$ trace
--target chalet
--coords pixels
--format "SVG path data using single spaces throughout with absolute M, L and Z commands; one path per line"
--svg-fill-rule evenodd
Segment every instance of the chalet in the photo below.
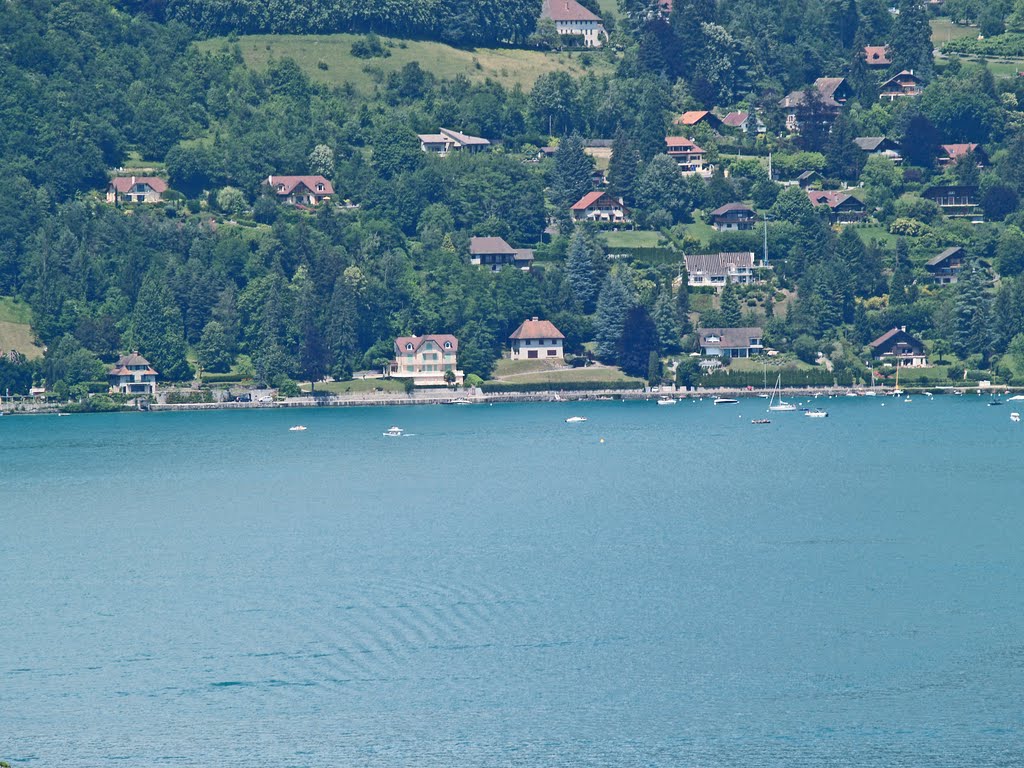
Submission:
M 558 35 L 573 38 L 581 38 L 584 46 L 590 48 L 601 47 L 608 39 L 608 35 L 603 26 L 601 18 L 574 0 L 543 0 L 540 19 L 551 19 L 555 24 Z
M 739 131 L 745 134 L 752 132 L 762 134 L 767 132 L 767 127 L 759 117 L 748 112 L 736 111 L 727 113 L 722 119 L 722 124 L 725 128 Z
M 865 153 L 870 155 L 873 154 L 887 157 L 897 164 L 901 163 L 903 158 L 898 144 L 892 140 L 885 137 L 859 137 L 854 139 L 854 143 Z
M 713 228 L 719 231 L 747 231 L 753 229 L 756 217 L 754 210 L 750 206 L 740 203 L 729 203 L 714 210 L 710 213 Z
M 900 367 L 927 367 L 927 357 L 923 343 L 906 331 L 906 326 L 892 329 L 870 343 L 873 356 L 884 362 L 890 363 Z
M 925 268 L 929 273 L 931 280 L 936 284 L 951 284 L 956 282 L 963 267 L 965 253 L 963 247 L 950 247 L 926 262 Z
M 710 286 L 721 289 L 728 282 L 738 284 L 750 284 L 755 282 L 754 264 L 754 252 L 736 252 L 734 253 L 700 254 L 686 254 L 684 260 L 688 278 L 688 285 L 693 287 Z
M 813 110 L 820 113 L 820 120 L 830 125 L 853 93 L 845 78 L 837 78 L 818 78 L 810 88 L 791 92 L 779 102 L 779 106 L 786 115 L 786 128 L 791 132 L 798 132 L 801 123 L 807 119 Z M 819 103 L 817 107 L 811 103 L 813 94 L 816 90 Z
M 759 354 L 763 351 L 763 330 L 759 327 L 742 327 L 740 328 L 702 328 L 697 330 L 698 342 L 701 355 L 713 357 L 744 358 Z
M 723 121 L 712 112 L 704 110 L 698 111 L 689 111 L 685 112 L 674 120 L 674 124 L 691 128 L 702 124 L 707 126 L 713 131 L 718 132 L 723 126 Z
M 866 207 L 864 203 L 854 196 L 835 190 L 812 190 L 808 189 L 807 194 L 813 206 L 826 205 L 830 210 L 830 218 L 833 223 L 850 223 L 859 221 L 866 216 Z
M 924 83 L 922 79 L 914 74 L 912 70 L 904 70 L 886 81 L 880 86 L 879 99 L 891 102 L 904 97 L 919 97 L 923 91 Z
M 451 371 L 454 375 L 454 384 L 462 384 L 465 374 L 457 368 L 458 338 L 449 334 L 397 337 L 394 343 L 394 360 L 389 364 L 390 375 L 397 378 L 412 378 L 416 386 L 444 386 L 446 372 Z
M 921 194 L 923 198 L 933 201 L 940 207 L 945 215 L 953 217 L 972 216 L 976 213 L 979 199 L 978 187 L 974 185 L 935 185 L 924 190 Z
M 471 264 L 484 267 L 496 273 L 506 266 L 529 271 L 534 258 L 534 252 L 529 249 L 513 249 L 502 237 L 471 237 L 469 247 Z
M 683 175 L 700 175 L 706 177 L 711 176 L 711 171 L 705 164 L 705 151 L 688 138 L 673 136 L 669 136 L 665 139 L 667 147 L 666 153 L 675 160 L 680 170 Z
M 814 170 L 809 170 L 803 172 L 796 177 L 796 181 L 801 188 L 808 188 L 811 184 L 822 181 L 822 177 L 820 173 Z
M 269 176 L 265 184 L 271 188 L 280 202 L 293 205 L 314 206 L 329 199 L 334 193 L 333 184 L 323 176 L 317 175 L 307 176 Z
M 510 336 L 511 346 L 510 358 L 514 360 L 535 359 L 564 359 L 563 341 L 565 337 L 550 321 L 541 320 L 536 316 L 529 320 L 525 320 Z
M 162 196 L 169 188 L 167 182 L 157 177 L 130 176 L 132 177 L 116 177 L 109 182 L 106 192 L 106 203 L 158 203 L 162 201 Z
M 110 393 L 156 395 L 156 381 L 158 374 L 151 366 L 149 362 L 136 351 L 120 358 L 108 372 L 109 388 Z
M 972 153 L 980 169 L 989 161 L 984 151 L 977 143 L 961 143 L 959 144 L 947 144 L 941 145 L 937 163 L 940 167 L 944 167 L 954 165 L 962 158 Z
M 422 151 L 435 154 L 442 157 L 456 151 L 471 153 L 487 151 L 490 147 L 490 141 L 484 138 L 472 136 L 450 129 L 440 128 L 437 134 L 418 134 Z
M 630 211 L 624 204 L 621 198 L 614 198 L 606 192 L 595 191 L 586 194 L 570 208 L 570 212 L 574 221 L 584 221 L 607 222 L 622 224 L 629 223 Z
M 864 57 L 868 66 L 873 68 L 882 69 L 889 67 L 892 63 L 889 53 L 888 46 L 869 46 L 864 46 Z

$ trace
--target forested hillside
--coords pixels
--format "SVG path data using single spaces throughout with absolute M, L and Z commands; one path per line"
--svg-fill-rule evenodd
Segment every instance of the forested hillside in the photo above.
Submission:
M 1024 78 L 996 78 L 984 64 L 933 59 L 928 17 L 921 2 L 902 0 L 895 16 L 880 0 L 677 1 L 667 17 L 650 4 L 623 0 L 607 46 L 597 51 L 549 53 L 604 72 L 576 78 L 561 70 L 542 73 L 531 89 L 436 77 L 425 60 L 386 75 L 373 68 L 403 41 L 368 35 L 353 55 L 373 83 L 372 92 L 317 84 L 294 60 L 271 57 L 265 69 L 246 68 L 236 33 L 364 30 L 453 40 L 521 43 L 533 33 L 539 4 L 477 2 L 420 22 L 432 3 L 389 4 L 91 0 L 12 0 L 0 15 L 0 167 L 7 185 L 0 201 L 0 295 L 26 299 L 46 357 L 39 363 L 3 363 L 19 390 L 28 380 L 82 392 L 121 351 L 140 349 L 167 380 L 190 380 L 199 368 L 279 384 L 381 366 L 399 334 L 449 332 L 460 337 L 459 367 L 487 379 L 511 331 L 527 316 L 546 316 L 567 335 L 567 348 L 657 380 L 660 361 L 681 358 L 693 347 L 692 326 L 763 325 L 769 342 L 805 367 L 828 363 L 830 377 L 866 377 L 864 344 L 894 326 L 906 326 L 928 343 L 937 378 L 972 376 L 1024 382 L 1024 215 L 1018 209 L 1024 186 Z M 730 287 L 720 294 L 686 287 L 682 253 L 752 251 L 761 256 L 767 224 L 769 264 L 755 285 Z M 533 270 L 491 272 L 469 265 L 471 235 L 496 236 L 537 251 Z M 314 173 L 332 180 L 335 200 L 310 210 L 280 204 L 263 181 L 273 175 Z M 625 201 L 637 233 L 571 221 L 568 207 L 596 186 Z M 102 197 L 110 176 L 161 175 L 171 187 L 161 204 L 110 205 Z M 416 133 L 435 133 L 442 126 L 491 140 L 490 153 L 440 157 L 421 151 Z M 816 187 L 847 192 L 865 210 L 854 224 L 843 224 L 794 182 L 805 171 L 817 172 Z M 677 123 L 681 113 L 712 108 L 757 116 L 764 131 Z M 666 151 L 666 135 L 686 135 L 706 152 L 708 174 L 683 174 Z M 749 232 L 712 232 L 709 211 L 734 201 L 753 207 L 757 223 Z M 950 215 L 925 193 L 942 184 L 975 188 L 979 200 L 970 215 Z M 966 249 L 963 280 L 937 285 L 925 263 L 950 245 Z M 853 96 L 834 114 L 824 110 L 810 85 L 819 77 L 846 78 Z M 912 68 L 922 83 L 919 97 L 879 99 L 882 83 Z M 810 105 L 799 131 L 788 129 L 782 98 L 795 91 Z M 858 148 L 856 137 L 887 137 L 901 148 L 899 161 Z M 596 176 L 592 139 L 611 140 L 606 178 Z M 886 68 L 868 69 L 863 46 L 889 46 Z M 953 159 L 941 157 L 943 144 L 977 145 Z M 697 376 L 684 364 L 680 381 Z

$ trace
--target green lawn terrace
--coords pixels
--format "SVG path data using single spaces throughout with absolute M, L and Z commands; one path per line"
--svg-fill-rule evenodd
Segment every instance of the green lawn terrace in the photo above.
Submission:
M 467 50 L 436 42 L 384 37 L 379 38 L 389 55 L 385 57 L 361 58 L 352 55 L 352 44 L 363 39 L 364 35 L 342 33 L 327 35 L 255 35 L 212 38 L 196 44 L 201 50 L 214 52 L 237 45 L 247 66 L 258 71 L 265 70 L 271 60 L 292 58 L 313 81 L 331 86 L 350 86 L 363 96 L 370 96 L 387 77 L 413 62 L 440 79 L 453 79 L 461 74 L 475 83 L 490 79 L 508 88 L 518 85 L 528 90 L 542 74 L 564 70 L 574 77 L 590 74 L 601 76 L 613 74 L 611 52 L 583 51 L 547 52 L 509 48 L 478 48 Z

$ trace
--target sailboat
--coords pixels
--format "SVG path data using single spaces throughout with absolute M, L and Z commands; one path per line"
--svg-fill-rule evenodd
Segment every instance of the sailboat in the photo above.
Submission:
M 771 411 L 796 411 L 798 407 L 794 404 L 786 403 L 782 398 L 780 391 L 781 383 L 781 372 L 778 376 L 777 381 L 772 393 L 768 410 Z M 778 397 L 778 404 L 775 403 L 776 394 Z

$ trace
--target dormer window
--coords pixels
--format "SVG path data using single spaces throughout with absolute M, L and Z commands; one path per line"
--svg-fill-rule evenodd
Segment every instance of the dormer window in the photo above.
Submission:
M 447 349 L 451 349 L 452 345 L 450 341 L 446 341 L 444 344 L 444 348 Z
M 282 184 L 278 184 L 276 190 L 277 188 L 278 193 L 283 193 L 284 191 L 284 185 Z
M 316 190 L 321 192 L 324 191 L 324 185 L 322 184 L 317 184 L 316 187 L 318 189 Z
M 406 346 L 406 350 L 408 351 L 412 351 L 413 349 L 413 344 L 411 343 L 407 343 Z

